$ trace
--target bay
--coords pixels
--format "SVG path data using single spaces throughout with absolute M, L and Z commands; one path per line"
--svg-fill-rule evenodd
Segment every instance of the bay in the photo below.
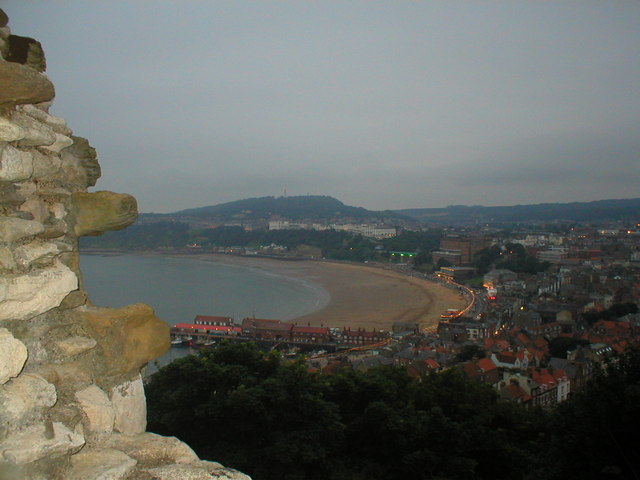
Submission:
M 170 325 L 181 322 L 190 323 L 196 315 L 209 315 L 230 316 L 239 323 L 244 317 L 250 317 L 291 320 L 322 308 L 329 302 L 329 293 L 321 286 L 307 281 L 281 276 L 262 269 L 183 257 L 169 257 L 154 255 L 113 255 L 81 254 L 80 265 L 84 287 L 92 303 L 98 306 L 119 307 L 140 302 L 145 303 L 152 307 L 159 318 Z M 172 349 L 156 363 L 162 366 L 173 359 L 191 352 L 187 349 Z

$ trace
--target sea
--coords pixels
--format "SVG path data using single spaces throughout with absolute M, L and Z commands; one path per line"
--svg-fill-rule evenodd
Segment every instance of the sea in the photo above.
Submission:
M 84 288 L 93 304 L 98 306 L 119 307 L 140 302 L 145 303 L 152 307 L 159 318 L 170 325 L 181 322 L 190 323 L 196 315 L 230 316 L 239 323 L 243 318 L 249 317 L 290 320 L 318 310 L 326 305 L 330 298 L 328 292 L 318 284 L 273 273 L 264 269 L 185 257 L 171 257 L 155 255 L 84 254 L 80 255 L 80 266 L 84 283 Z M 147 374 L 177 358 L 194 353 L 193 349 L 172 347 L 169 352 L 148 367 Z

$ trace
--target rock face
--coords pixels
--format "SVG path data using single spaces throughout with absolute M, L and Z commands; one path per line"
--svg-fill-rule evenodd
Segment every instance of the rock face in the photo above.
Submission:
M 96 152 L 86 139 L 75 136 L 64 120 L 48 113 L 55 88 L 44 74 L 46 60 L 39 41 L 11 34 L 6 14 L 0 9 L 0 479 L 44 480 L 130 479 L 247 479 L 245 475 L 212 462 L 200 461 L 194 451 L 179 440 L 146 433 L 146 403 L 141 373 L 148 362 L 163 354 L 169 346 L 168 326 L 155 316 L 152 309 L 142 303 L 115 309 L 93 307 L 82 288 L 77 237 L 128 227 L 137 217 L 136 200 L 129 195 L 106 192 L 87 193 L 101 175 Z

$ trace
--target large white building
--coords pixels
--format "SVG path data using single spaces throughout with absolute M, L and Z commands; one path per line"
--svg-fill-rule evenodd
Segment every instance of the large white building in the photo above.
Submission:
M 280 219 L 269 221 L 269 230 L 298 229 L 323 230 L 333 229 L 337 231 L 346 231 L 362 235 L 367 237 L 378 238 L 377 239 L 394 237 L 397 233 L 396 228 L 382 225 L 368 224 L 331 224 L 307 223 L 298 223 Z

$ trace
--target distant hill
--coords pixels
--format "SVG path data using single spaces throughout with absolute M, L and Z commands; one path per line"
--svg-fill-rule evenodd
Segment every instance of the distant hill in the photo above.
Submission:
M 397 210 L 393 212 L 427 223 L 448 224 L 465 224 L 478 222 L 507 223 L 524 223 L 557 221 L 584 222 L 611 221 L 621 220 L 640 221 L 640 198 L 633 199 L 605 200 L 586 202 L 556 203 L 548 203 L 529 205 L 499 206 L 492 207 L 455 205 L 444 208 L 420 208 Z
M 163 217 L 170 217 L 174 219 L 192 220 L 223 221 L 235 219 L 254 220 L 267 220 L 275 215 L 290 220 L 306 220 L 327 221 L 344 219 L 365 220 L 401 219 L 401 215 L 397 213 L 372 211 L 359 207 L 348 206 L 333 197 L 327 196 L 308 195 L 306 196 L 274 197 L 272 196 L 246 199 L 215 205 L 183 210 L 169 214 L 143 214 L 143 217 L 159 219 Z

